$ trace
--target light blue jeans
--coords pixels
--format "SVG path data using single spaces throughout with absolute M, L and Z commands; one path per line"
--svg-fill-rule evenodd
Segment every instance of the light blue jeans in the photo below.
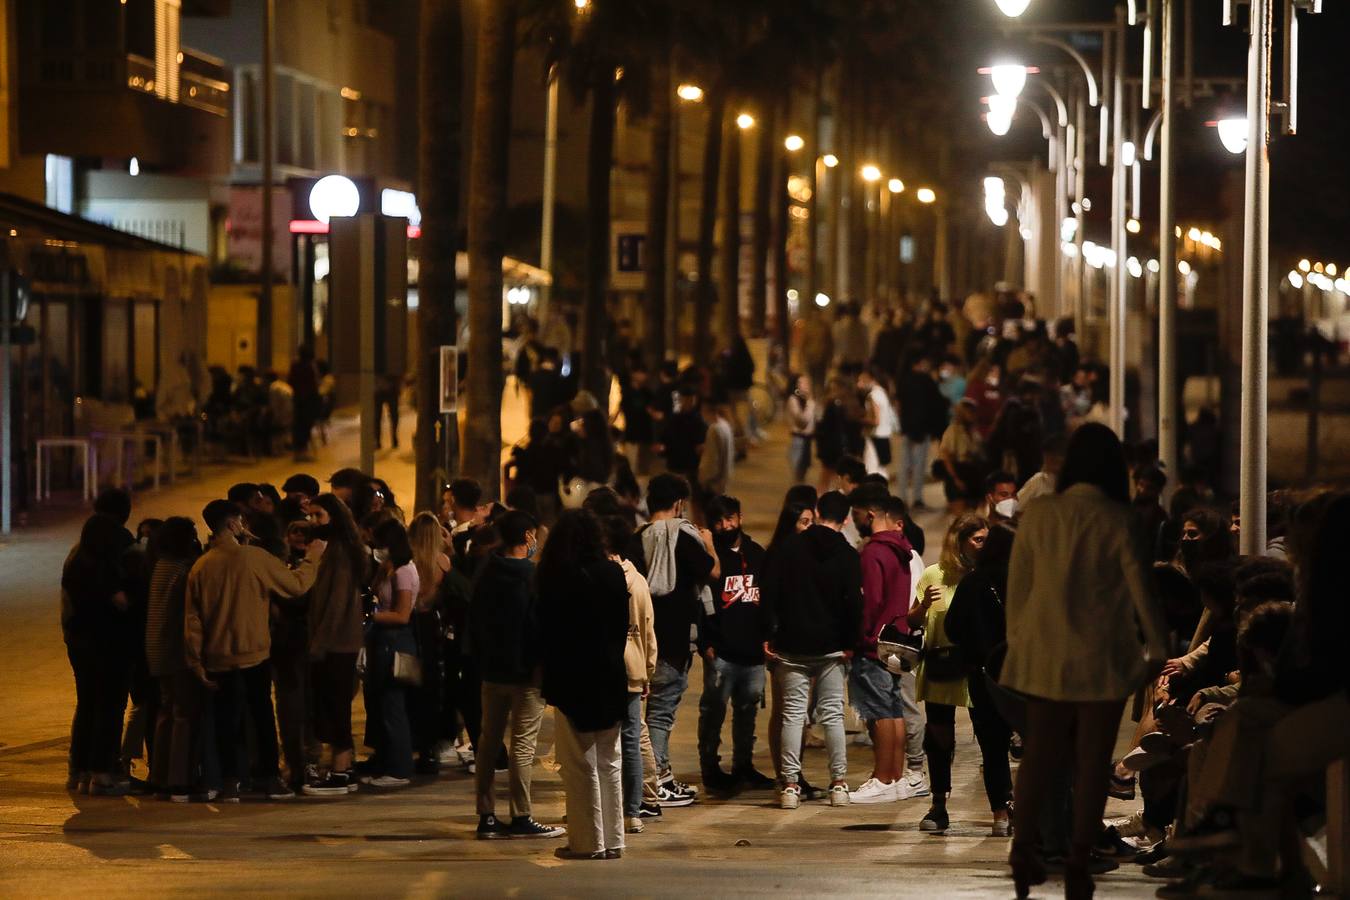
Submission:
M 781 747 L 783 780 L 789 784 L 798 781 L 801 769 L 800 753 L 813 680 L 816 685 L 815 720 L 824 731 L 832 781 L 843 781 L 847 771 L 847 761 L 843 711 L 847 663 L 842 656 L 816 657 L 794 657 L 780 654 L 778 674 L 783 684 L 783 717 Z
M 637 817 L 642 802 L 644 773 L 641 750 L 642 716 L 642 692 L 630 692 L 620 732 L 624 816 Z
M 674 726 L 676 712 L 687 687 L 688 669 L 679 670 L 664 660 L 658 660 L 651 682 L 647 705 L 646 719 L 658 774 L 664 777 L 670 770 L 669 745 L 671 732 Z
M 794 483 L 800 483 L 804 480 L 806 473 L 810 466 L 813 441 L 812 437 L 801 435 L 791 435 L 788 456 L 791 472 Z
M 927 440 L 917 441 L 902 435 L 902 442 L 900 473 L 898 495 L 912 508 L 922 500 L 924 487 L 928 473 L 929 442 Z

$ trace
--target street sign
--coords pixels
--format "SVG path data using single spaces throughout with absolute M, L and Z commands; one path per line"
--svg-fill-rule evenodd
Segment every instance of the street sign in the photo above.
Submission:
M 457 414 L 458 376 L 458 350 L 456 345 L 442 345 L 440 349 L 440 413 L 445 414 Z
M 620 290 L 643 290 L 645 286 L 645 250 L 646 238 L 645 223 L 635 222 L 616 222 L 612 224 L 611 239 L 611 283 L 613 288 Z

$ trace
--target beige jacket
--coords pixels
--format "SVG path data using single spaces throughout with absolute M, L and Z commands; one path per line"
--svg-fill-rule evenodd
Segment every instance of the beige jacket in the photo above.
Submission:
M 1061 493 L 1036 498 L 1025 508 L 1012 551 L 1006 601 L 1008 651 L 1000 680 L 1004 686 L 1039 698 L 1075 702 L 1121 700 L 1129 696 L 1166 657 L 1165 626 L 1150 590 L 1148 575 L 1132 534 L 1129 510 L 1090 485 L 1078 484 Z
M 624 657 L 628 680 L 628 692 L 633 693 L 643 692 L 654 673 L 657 661 L 657 644 L 654 629 L 654 619 L 652 599 L 647 581 L 628 560 L 622 560 L 621 565 L 624 571 L 629 594 L 629 631 Z
M 187 577 L 185 621 L 185 650 L 189 670 L 199 674 L 252 667 L 267 660 L 270 655 L 269 605 L 271 592 L 287 597 L 299 597 L 314 584 L 317 558 L 306 556 L 294 570 L 265 550 L 251 546 L 243 546 L 232 540 L 223 540 L 213 546 L 194 564 Z

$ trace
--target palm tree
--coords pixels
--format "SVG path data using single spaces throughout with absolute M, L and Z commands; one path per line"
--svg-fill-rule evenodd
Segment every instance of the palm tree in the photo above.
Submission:
M 666 325 L 667 304 L 673 301 L 665 295 L 668 267 L 676 265 L 676 261 L 667 258 L 668 224 L 671 177 L 671 145 L 672 87 L 669 40 L 669 22 L 663 19 L 658 25 L 665 32 L 658 34 L 657 47 L 651 61 L 649 92 L 650 150 L 647 207 L 647 228 L 645 250 L 645 284 L 646 310 L 644 333 L 647 361 L 655 366 L 664 359 L 667 344 Z
M 730 104 L 725 112 L 723 127 L 726 146 L 724 157 L 722 212 L 722 245 L 719 258 L 721 290 L 719 311 L 721 322 L 721 338 L 726 349 L 730 349 L 740 332 L 739 311 L 739 279 L 741 239 L 740 228 L 741 154 L 743 136 L 737 123 L 738 113 Z
M 516 40 L 516 0 L 494 0 L 481 6 L 478 24 L 476 74 L 468 213 L 469 305 L 468 365 L 463 473 L 479 481 L 491 497 L 499 492 L 501 459 L 501 399 L 503 390 L 502 315 L 502 261 L 504 254 L 512 79 Z
M 591 87 L 591 109 L 587 164 L 587 197 L 586 240 L 581 331 L 582 361 L 582 386 L 596 397 L 601 409 L 608 409 L 610 374 L 607 367 L 606 340 L 609 331 L 606 310 L 609 275 L 611 174 L 616 117 L 615 96 L 615 76 L 612 70 L 598 72 Z
M 717 209 L 717 190 L 719 178 L 726 98 L 720 85 L 706 89 L 704 95 L 707 117 L 704 145 L 701 192 L 697 244 L 697 289 L 696 296 L 694 357 L 696 362 L 704 362 L 708 360 L 712 345 L 711 326 L 716 293 L 712 273 L 715 248 L 715 233 Z
M 762 106 L 756 144 L 754 198 L 752 204 L 753 226 L 752 238 L 750 332 L 757 336 L 765 332 L 768 296 L 768 266 L 769 246 L 773 223 L 774 198 L 771 193 L 775 188 L 778 143 L 777 136 L 777 100 L 771 99 Z M 783 186 L 776 185 L 780 193 Z
M 440 345 L 453 344 L 457 333 L 455 304 L 459 193 L 463 30 L 461 0 L 421 0 L 419 44 L 419 199 L 422 212 L 419 281 L 419 357 L 417 361 L 417 428 L 415 436 L 415 510 L 434 509 L 439 500 L 439 477 L 443 448 L 457 450 L 458 434 L 455 414 L 440 437 Z

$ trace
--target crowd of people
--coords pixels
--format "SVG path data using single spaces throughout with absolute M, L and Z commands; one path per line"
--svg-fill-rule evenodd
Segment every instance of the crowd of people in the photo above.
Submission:
M 1272 494 L 1265 554 L 1237 556 L 1238 516 L 1217 506 L 1202 468 L 1165 472 L 1149 444 L 1128 447 L 1103 423 L 1102 369 L 1079 359 L 1067 322 L 1050 329 L 1014 295 L 958 318 L 936 303 L 917 319 L 852 310 L 803 323 L 802 374 L 785 378 L 790 484 L 766 541 L 751 536 L 735 466 L 763 437 L 746 394 L 755 366 L 739 340 L 710 368 L 618 363 L 619 418 L 574 384 L 561 353 L 526 335 L 515 368 L 533 415 L 527 437 L 509 453 L 500 500 L 464 477 L 447 484 L 441 508 L 406 517 L 386 482 L 349 468 L 319 480 L 299 473 L 281 486 L 240 483 L 201 510 L 205 536 L 188 517 L 141 521 L 132 534 L 130 498 L 118 489 L 102 493 L 64 567 L 62 624 L 77 691 L 68 787 L 97 796 L 142 791 L 172 801 L 345 797 L 358 789 L 395 790 L 454 766 L 474 772 L 478 838 L 565 838 L 560 858 L 612 859 L 666 811 L 741 792 L 763 792 L 786 811 L 816 799 L 836 807 L 927 799 L 921 831 L 948 833 L 958 709 L 964 708 L 976 735 L 992 836 L 1011 839 L 1011 868 L 1019 897 L 1059 869 L 1069 897 L 1091 897 L 1094 877 L 1130 857 L 1188 889 L 1293 885 L 1308 877 L 1290 842 L 1317 819 L 1317 775 L 1350 748 L 1350 694 L 1335 648 L 1346 624 L 1346 578 L 1331 554 L 1350 507 L 1345 493 Z M 547 709 L 566 800 L 566 827 L 534 818 L 531 779 Z M 697 673 L 698 786 L 679 780 L 670 742 L 691 675 Z M 911 513 L 926 507 L 939 481 L 951 513 L 932 549 Z M 871 767 L 851 788 L 846 730 L 851 711 L 865 728 Z M 755 768 L 757 717 L 767 699 L 770 774 Z M 1128 821 L 1103 822 L 1107 795 L 1144 804 Z M 826 781 L 808 783 L 802 763 L 811 744 L 823 744 Z M 357 761 L 352 711 L 361 686 L 368 757 Z M 1127 706 L 1136 725 L 1132 752 L 1111 759 Z M 497 818 L 496 772 L 507 772 L 508 817 Z

